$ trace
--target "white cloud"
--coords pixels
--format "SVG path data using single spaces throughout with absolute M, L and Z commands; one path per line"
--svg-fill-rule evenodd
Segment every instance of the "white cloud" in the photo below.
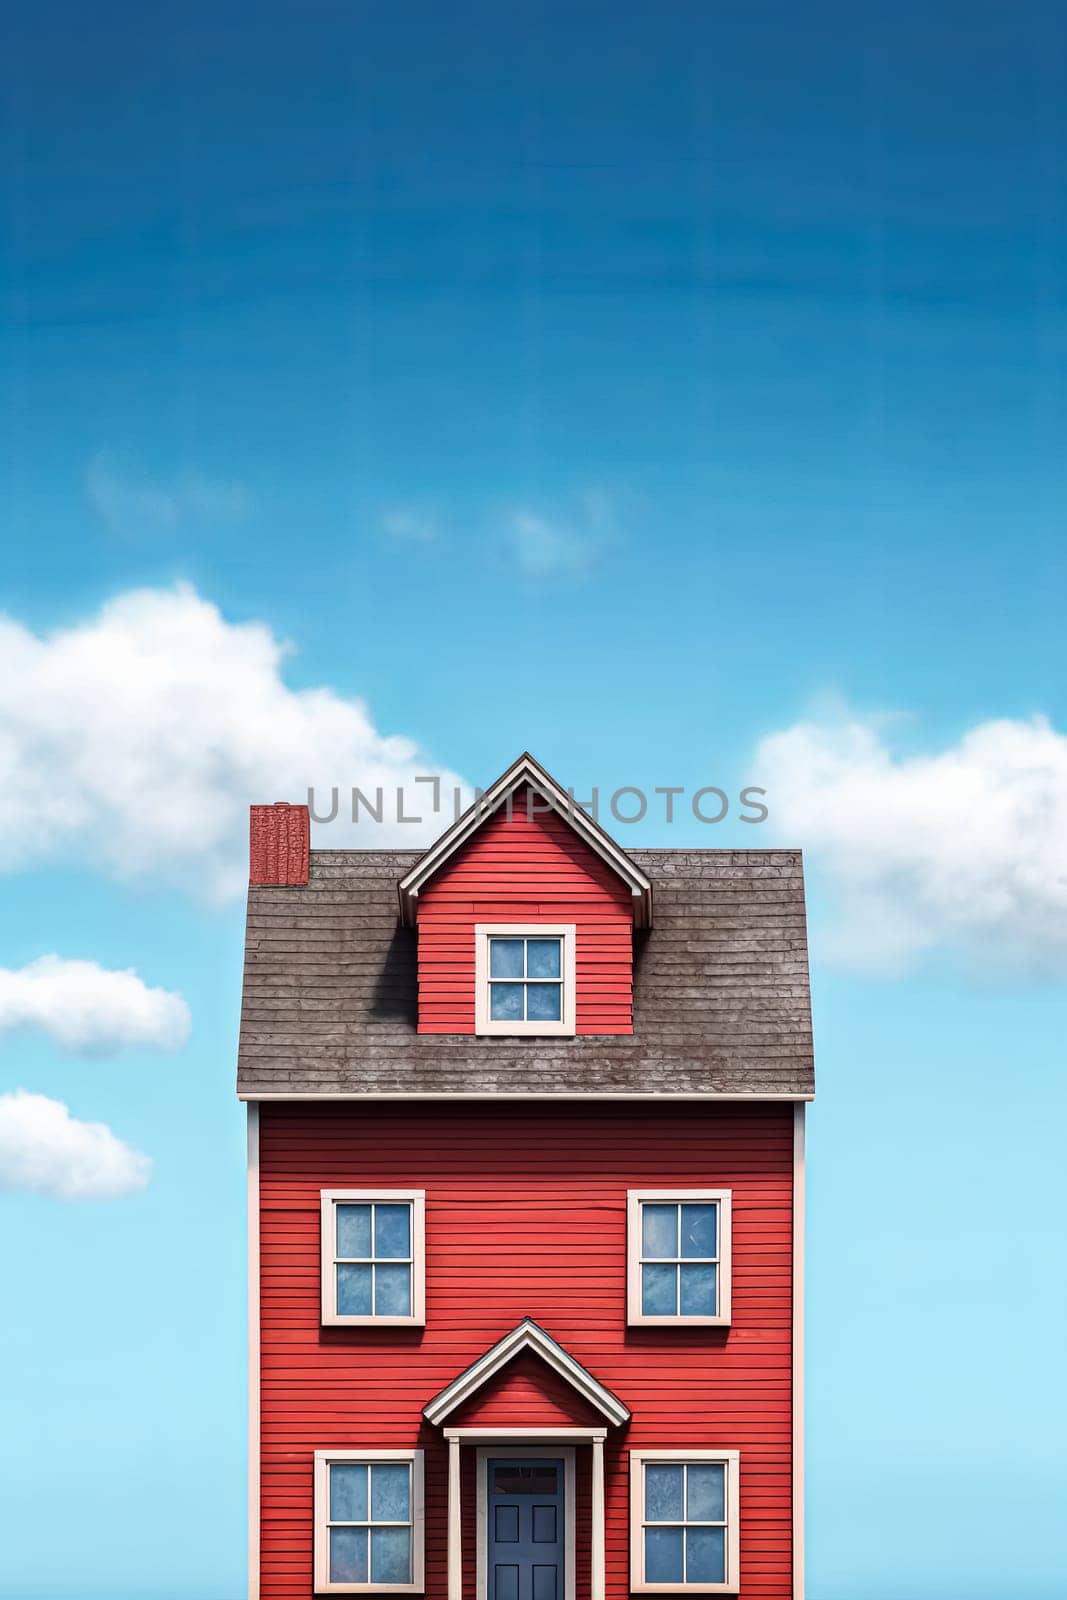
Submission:
M 757 752 L 757 780 L 766 786 L 776 833 L 808 850 L 836 908 L 830 951 L 845 962 L 896 971 L 908 967 L 922 952 L 945 946 L 962 952 L 987 971 L 994 964 L 1045 976 L 1067 974 L 1067 738 L 1042 718 L 981 722 L 951 746 L 927 755 L 895 755 L 886 737 L 893 721 L 844 715 L 801 722 L 762 741 Z
M 382 527 L 390 537 L 402 542 L 419 543 L 430 543 L 439 537 L 439 528 L 435 519 L 426 513 L 410 508 L 398 508 L 382 515 Z
M 108 453 L 98 453 L 90 463 L 85 476 L 85 491 L 90 503 L 110 531 L 122 537 L 172 531 L 190 522 L 229 523 L 241 520 L 248 512 L 248 492 L 238 483 L 212 479 L 194 471 L 183 472 L 165 482 L 153 482 L 142 474 L 119 465 Z
M 287 649 L 263 622 L 232 623 L 189 586 L 126 592 L 80 623 L 41 637 L 12 619 L 0 619 L 0 869 L 15 869 L 50 857 L 75 858 L 122 878 L 168 881 L 215 900 L 240 894 L 247 880 L 247 807 L 250 802 L 305 799 L 314 784 L 320 812 L 333 784 L 346 796 L 354 783 L 369 794 L 380 784 L 388 798 L 382 823 L 322 827 L 317 844 L 424 845 L 451 820 L 451 790 L 461 779 L 438 768 L 408 739 L 380 734 L 363 703 L 326 687 L 292 690 L 281 676 Z M 435 818 L 416 775 L 439 772 L 449 809 Z M 424 817 L 422 826 L 395 822 L 397 787 L 407 791 L 406 814 Z
M 67 1050 L 84 1055 L 112 1054 L 126 1047 L 175 1050 L 187 1041 L 191 1019 L 185 1000 L 179 994 L 146 985 L 134 970 L 108 970 L 89 960 L 65 960 L 51 953 L 17 970 L 0 968 L 0 1033 L 21 1027 L 41 1029 Z
M 72 1117 L 63 1103 L 38 1094 L 19 1089 L 0 1095 L 0 1190 L 36 1192 L 69 1201 L 112 1198 L 145 1189 L 149 1182 L 152 1160 L 120 1140 L 106 1124 L 85 1122 Z
M 506 545 L 511 558 L 525 577 L 538 580 L 560 577 L 577 577 L 588 571 L 605 553 L 611 539 L 611 519 L 608 504 L 602 495 L 591 492 L 582 497 L 576 513 L 570 517 L 550 517 L 521 508 L 512 511 L 506 521 Z

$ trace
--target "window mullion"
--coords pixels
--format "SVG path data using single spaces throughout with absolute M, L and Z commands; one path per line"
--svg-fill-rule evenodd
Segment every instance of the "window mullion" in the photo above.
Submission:
M 673 1266 L 674 1282 L 674 1317 L 680 1317 L 681 1313 L 680 1301 L 681 1285 L 681 1202 L 673 1206 L 675 1229 L 675 1258 Z M 683 1476 L 683 1496 L 685 1492 L 685 1480 Z M 685 1502 L 683 1497 L 683 1512 L 685 1508 Z M 684 1575 L 684 1556 L 683 1558 L 683 1577 Z

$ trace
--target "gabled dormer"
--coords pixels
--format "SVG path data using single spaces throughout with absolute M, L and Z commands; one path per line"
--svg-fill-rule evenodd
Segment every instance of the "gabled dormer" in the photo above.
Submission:
M 652 925 L 652 888 L 645 873 L 529 754 L 522 755 L 399 881 L 401 922 L 418 930 L 418 1032 L 424 1034 L 475 1034 L 511 1037 L 632 1034 L 633 931 Z

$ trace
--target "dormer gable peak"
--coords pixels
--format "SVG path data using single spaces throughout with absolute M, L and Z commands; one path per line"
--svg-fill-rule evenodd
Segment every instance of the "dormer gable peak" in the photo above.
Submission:
M 650 927 L 652 922 L 652 887 L 650 879 L 608 834 L 529 752 L 525 752 L 441 835 L 399 882 L 400 920 L 405 927 L 416 924 L 418 894 L 456 852 L 521 789 L 527 788 L 558 814 L 628 887 L 633 899 L 634 927 Z

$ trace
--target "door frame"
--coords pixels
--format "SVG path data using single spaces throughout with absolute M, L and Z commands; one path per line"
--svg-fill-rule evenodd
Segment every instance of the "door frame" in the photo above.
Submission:
M 520 1437 L 512 1436 L 493 1446 L 479 1446 L 476 1451 L 476 1480 L 477 1486 L 476 1509 L 476 1600 L 488 1600 L 488 1485 L 487 1464 L 490 1459 L 540 1459 L 563 1460 L 564 1478 L 563 1506 L 564 1524 L 564 1583 L 563 1600 L 576 1600 L 576 1530 L 575 1521 L 576 1499 L 576 1451 L 574 1445 L 524 1445 Z

